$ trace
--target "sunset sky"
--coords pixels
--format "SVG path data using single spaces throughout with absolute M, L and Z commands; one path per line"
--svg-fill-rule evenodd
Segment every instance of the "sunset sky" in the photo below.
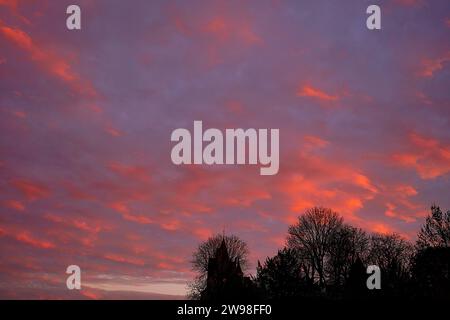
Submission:
M 371 232 L 396 232 L 413 241 L 433 202 L 450 210 L 450 4 L 449 0 L 335 1 L 301 0 L 225 1 L 0 0 L 0 298 L 175 298 L 185 295 L 187 282 L 193 278 L 189 259 L 200 242 L 217 233 L 234 233 L 247 242 L 251 253 L 249 273 L 254 273 L 257 260 L 263 260 L 283 246 L 289 225 L 310 206 L 327 206 L 341 214 L 347 222 Z M 179 128 L 193 129 L 193 120 L 202 120 L 204 128 L 280 128 L 280 169 L 276 176 L 260 176 L 259 165 L 175 166 L 170 159 L 172 130 Z M 366 28 L 366 6 L 376 3 L 382 7 L 382 30 L 372 32 Z M 65 268 L 74 263 L 82 269 L 82 291 L 67 290 Z M 82 29 L 70 31 L 66 28 L 66 7 L 78 3 L 82 12 Z

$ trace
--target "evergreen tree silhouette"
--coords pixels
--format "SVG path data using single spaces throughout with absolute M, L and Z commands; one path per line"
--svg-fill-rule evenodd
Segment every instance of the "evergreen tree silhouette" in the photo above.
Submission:
M 367 276 L 365 267 L 361 259 L 358 257 L 352 265 L 350 269 L 349 276 L 345 285 L 345 297 L 351 299 L 359 299 L 367 297 L 368 290 L 366 284 Z

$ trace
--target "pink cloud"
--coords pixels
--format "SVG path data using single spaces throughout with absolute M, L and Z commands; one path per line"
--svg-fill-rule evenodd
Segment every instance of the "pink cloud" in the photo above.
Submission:
M 55 248 L 55 244 L 49 241 L 41 240 L 34 237 L 28 232 L 26 231 L 22 231 L 15 235 L 15 239 L 23 243 L 42 249 L 50 249 Z
M 142 259 L 131 257 L 122 256 L 117 254 L 106 254 L 105 256 L 104 254 L 104 258 L 114 262 L 130 264 L 139 266 L 143 266 L 145 265 L 145 261 Z
M 401 153 L 396 153 L 392 155 L 392 160 L 394 164 L 407 168 L 414 168 L 422 179 L 432 179 L 447 174 L 450 170 L 450 145 L 446 145 L 436 139 L 423 136 L 416 133 L 411 133 L 409 136 L 409 149 L 412 151 Z
M 429 78 L 433 77 L 436 73 L 443 69 L 450 60 L 450 51 L 445 54 L 440 57 L 439 57 L 432 59 L 426 58 L 422 60 L 420 66 L 420 70 L 418 71 L 418 75 L 425 78 Z
M 4 202 L 3 200 L 3 205 L 8 208 L 13 209 L 17 211 L 24 211 L 25 209 L 25 205 L 21 202 L 17 200 L 5 200 Z
M 83 80 L 73 69 L 68 60 L 48 50 L 47 50 L 36 44 L 29 34 L 18 28 L 13 28 L 6 25 L 0 21 L 0 32 L 4 37 L 17 46 L 28 53 L 29 53 L 31 60 L 37 64 L 50 74 L 69 84 L 74 89 L 78 92 L 93 96 L 97 94 L 91 85 L 91 84 Z
M 195 236 L 202 240 L 205 240 L 209 238 L 212 234 L 211 230 L 207 228 L 196 228 L 192 231 Z
M 47 197 L 51 194 L 49 188 L 42 184 L 37 182 L 26 179 L 14 179 L 10 181 L 11 185 L 16 188 L 29 200 L 35 200 Z
M 134 179 L 138 181 L 145 182 L 149 182 L 150 180 L 150 176 L 148 168 L 141 166 L 137 166 L 125 165 L 118 162 L 112 162 L 107 165 L 109 169 L 118 174 L 126 178 Z
M 141 224 L 149 224 L 153 223 L 153 220 L 147 216 L 143 215 L 132 214 L 130 211 L 129 207 L 124 203 L 120 202 L 116 202 L 109 204 L 109 207 L 120 213 L 124 219 L 130 221 L 135 222 Z
M 313 87 L 309 85 L 303 85 L 298 88 L 297 92 L 297 96 L 302 97 L 306 97 L 320 100 L 330 102 L 338 100 L 340 98 L 336 95 L 332 95 L 325 92 L 319 89 Z

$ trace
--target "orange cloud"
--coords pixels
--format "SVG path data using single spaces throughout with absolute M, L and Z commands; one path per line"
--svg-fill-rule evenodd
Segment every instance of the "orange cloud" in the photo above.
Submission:
M 212 34 L 220 40 L 228 40 L 233 37 L 237 40 L 241 41 L 246 44 L 253 45 L 262 43 L 262 39 L 257 35 L 255 33 L 249 25 L 248 22 L 234 21 L 230 19 L 226 19 L 222 16 L 218 16 L 208 21 L 203 28 L 204 32 Z
M 5 207 L 19 211 L 24 211 L 25 209 L 25 205 L 21 202 L 17 200 L 5 200 L 3 203 L 3 204 Z
M 219 173 L 215 175 L 211 175 L 206 171 L 201 168 L 197 168 L 194 166 L 189 166 L 183 168 L 176 180 L 172 182 L 171 190 L 168 190 L 167 196 L 165 199 L 165 203 L 160 208 L 159 212 L 167 214 L 171 213 L 187 215 L 187 216 L 200 213 L 211 213 L 214 209 L 213 204 L 216 205 L 218 204 L 211 199 L 200 200 L 198 197 L 200 192 L 204 190 L 216 188 L 218 184 L 217 182 L 222 179 L 222 175 Z M 197 201 L 193 201 L 193 199 L 197 199 Z
M 130 210 L 126 204 L 121 202 L 114 202 L 109 205 L 110 207 L 111 208 L 120 213 L 124 219 L 130 221 L 135 222 L 141 224 L 149 224 L 153 223 L 153 220 L 146 216 L 142 215 L 136 215 L 131 213 Z
M 310 180 L 305 179 L 304 175 L 298 174 L 294 174 L 281 186 L 281 190 L 294 198 L 292 203 L 291 210 L 296 212 L 301 211 L 311 206 L 314 206 L 314 201 L 310 200 L 312 198 L 318 199 L 335 198 L 336 192 L 332 190 L 327 190 L 323 188 L 318 187 L 316 183 Z
M 271 194 L 267 190 L 258 189 L 255 187 L 251 187 L 253 188 L 242 189 L 237 192 L 233 195 L 223 200 L 224 204 L 233 206 L 246 207 L 250 207 L 255 201 L 262 200 L 268 200 L 272 198 Z
M 11 9 L 15 9 L 13 10 L 17 9 L 19 1 L 20 0 L 0 0 L 0 5 L 6 6 L 10 8 Z
M 450 51 L 444 55 L 440 57 L 433 59 L 426 58 L 422 60 L 420 65 L 420 69 L 417 74 L 421 77 L 429 78 L 431 77 L 437 72 L 443 69 L 445 66 L 450 60 Z
M 397 212 L 397 208 L 394 204 L 390 203 L 387 203 L 386 206 L 387 208 L 385 212 L 385 215 L 392 218 L 397 218 L 407 223 L 416 221 L 416 218 Z
M 229 29 L 226 24 L 224 18 L 220 17 L 216 17 L 208 22 L 205 26 L 204 30 L 207 32 L 213 33 L 217 35 L 222 38 L 224 38 L 228 37 L 230 32 Z
M 416 133 L 411 133 L 409 139 L 411 152 L 392 154 L 392 159 L 394 163 L 402 167 L 415 169 L 422 179 L 432 179 L 447 174 L 450 170 L 450 146 L 442 144 L 442 143 L 435 139 L 425 137 Z
M 174 266 L 168 263 L 164 262 L 161 262 L 157 264 L 157 267 L 161 269 L 168 270 L 173 270 L 174 268 Z
M 344 205 L 347 209 L 348 210 L 352 212 L 362 208 L 363 206 L 362 200 L 356 197 L 351 197 L 344 202 Z
M 177 32 L 178 32 L 186 36 L 190 36 L 192 34 L 192 30 L 187 20 L 183 14 L 182 10 L 179 9 L 176 5 L 172 4 L 167 8 L 168 12 L 167 13 L 170 19 L 170 21 L 173 25 Z
M 117 129 L 112 127 L 113 126 L 108 126 L 103 130 L 106 130 L 104 131 L 113 137 L 119 137 L 123 136 L 123 132 Z
M 212 231 L 206 228 L 196 228 L 192 231 L 195 236 L 201 240 L 205 240 L 212 236 Z
M 72 182 L 65 182 L 64 185 L 64 187 L 67 191 L 70 197 L 77 200 L 94 200 L 95 198 L 94 196 L 86 192 L 85 192 L 71 183 Z
M 31 23 L 28 19 L 20 14 L 19 13 L 19 2 L 23 2 L 22 1 L 16 0 L 0 0 L 0 6 L 4 6 L 8 8 L 9 8 L 13 15 L 14 16 L 20 19 L 20 21 L 26 24 L 30 25 Z
M 271 237 L 268 239 L 276 245 L 280 247 L 284 247 L 286 244 L 286 238 L 283 236 L 273 236 L 275 237 Z M 296 221 L 291 222 L 294 223 L 298 221 Z
M 313 206 L 323 206 L 332 208 L 341 214 L 352 223 L 360 223 L 361 218 L 355 214 L 364 207 L 364 202 L 372 199 L 380 193 L 379 189 L 369 177 L 358 169 L 353 167 L 347 163 L 337 162 L 336 160 L 330 161 L 324 158 L 308 153 L 308 149 L 303 149 L 300 153 L 299 157 L 293 157 L 293 163 L 289 166 L 289 170 L 278 186 L 278 190 L 284 195 L 288 201 L 288 206 L 290 213 L 282 218 L 289 223 L 295 222 L 297 215 L 302 213 L 307 209 Z
M 90 299 L 95 300 L 101 299 L 102 296 L 101 295 L 90 290 L 87 290 L 83 288 L 83 290 L 81 290 L 81 294 L 86 297 Z
M 57 223 L 61 223 L 65 221 L 61 216 L 54 215 L 54 214 L 47 213 L 44 215 L 45 219 L 46 219 L 53 222 Z
M 179 229 L 181 225 L 181 223 L 179 220 L 175 219 L 171 219 L 171 220 L 161 223 L 161 227 L 166 230 L 170 231 L 174 231 Z
M 306 135 L 304 136 L 305 146 L 307 148 L 323 148 L 329 145 L 329 143 L 328 141 L 316 136 L 310 135 Z
M 73 226 L 81 230 L 86 231 L 92 233 L 97 233 L 101 231 L 102 229 L 102 227 L 100 226 L 96 226 L 89 222 L 83 220 L 75 219 L 73 222 Z
M 145 265 L 145 261 L 141 259 L 137 258 L 129 257 L 125 257 L 118 254 L 108 254 L 104 255 L 104 258 L 109 260 L 112 261 L 122 263 L 130 264 L 139 266 L 143 266 Z
M 230 100 L 225 102 L 225 106 L 227 110 L 233 113 L 237 114 L 241 114 L 244 110 L 244 106 L 243 106 L 242 102 L 235 100 Z
M 48 221 L 58 224 L 47 230 L 46 234 L 59 243 L 66 245 L 70 243 L 75 244 L 79 249 L 83 246 L 92 248 L 98 239 L 98 232 L 112 229 L 108 222 L 91 219 L 87 221 L 79 217 L 74 219 L 65 217 L 61 215 L 57 215 L 50 213 L 45 213 L 43 217 Z M 66 249 L 70 250 L 67 246 Z
M 103 112 L 103 108 L 96 104 L 91 103 L 87 105 L 86 104 L 85 108 L 91 111 L 95 114 L 102 114 Z
M 368 177 L 362 174 L 358 173 L 352 173 L 351 176 L 352 181 L 353 179 L 354 184 L 363 188 L 375 194 L 376 192 L 377 194 L 378 190 L 372 183 Z
M 42 184 L 25 179 L 15 179 L 10 182 L 14 187 L 21 191 L 24 196 L 29 200 L 35 200 L 49 196 L 50 192 L 48 188 Z
M 394 232 L 394 230 L 388 225 L 383 223 L 378 222 L 371 224 L 371 225 L 370 229 L 374 232 L 382 234 L 390 234 Z
M 25 231 L 18 233 L 15 237 L 16 240 L 41 249 L 48 249 L 55 248 L 54 244 L 48 241 L 44 241 L 34 238 L 32 235 Z
M 26 112 L 22 111 L 13 111 L 12 114 L 18 118 L 22 118 L 20 119 L 26 118 L 27 115 Z
M 401 194 L 408 196 L 414 196 L 418 194 L 417 190 L 412 186 L 408 185 L 399 185 L 398 187 L 397 185 L 396 191 Z
M 415 202 L 418 192 L 413 186 L 406 184 L 396 184 L 398 185 L 386 186 L 383 187 L 383 194 L 381 195 L 380 202 L 383 202 L 386 208 L 384 215 L 390 218 L 397 219 L 407 223 L 415 222 L 417 219 L 426 215 L 426 209 L 428 205 L 424 205 Z
M 263 42 L 261 38 L 247 25 L 243 25 L 239 30 L 240 37 L 244 40 L 244 42 L 250 45 L 256 44 L 260 44 Z
M 21 29 L 9 27 L 0 21 L 0 34 L 23 50 L 29 53 L 31 57 L 31 60 L 35 61 L 38 65 L 51 74 L 70 85 L 76 91 L 91 95 L 96 95 L 95 91 L 90 84 L 84 83 L 82 79 L 74 72 L 69 62 L 63 58 L 48 50 L 46 50 L 36 44 L 30 36 Z
M 308 85 L 305 85 L 300 87 L 297 91 L 297 96 L 304 97 L 309 97 L 315 99 L 317 99 L 323 101 L 334 101 L 338 100 L 338 96 L 328 94 L 321 90 Z
M 149 182 L 150 178 L 150 176 L 147 168 L 140 166 L 134 166 L 126 165 L 116 162 L 111 162 L 111 163 L 107 165 L 109 169 L 116 173 L 125 177 L 145 182 Z
M 126 203 L 130 201 L 142 201 L 147 202 L 151 196 L 149 186 L 140 184 L 138 185 L 129 182 L 129 181 L 122 179 L 108 179 L 100 179 L 84 185 L 82 190 L 91 190 L 95 191 L 95 195 L 91 195 L 91 191 L 89 194 L 90 197 L 95 200 L 108 199 L 114 199 L 113 202 Z
M 232 228 L 232 229 L 239 230 L 243 230 L 257 232 L 269 233 L 269 229 L 260 223 L 257 222 L 253 220 L 247 220 L 239 219 L 241 220 L 236 220 L 231 224 Z

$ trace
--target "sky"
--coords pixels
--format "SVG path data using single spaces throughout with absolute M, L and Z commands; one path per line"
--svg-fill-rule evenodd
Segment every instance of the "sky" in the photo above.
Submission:
M 450 2 L 417 0 L 367 1 L 289 1 L 285 0 L 231 1 L 0 0 L 0 298 L 33 299 L 183 298 L 187 282 L 195 277 L 189 261 L 198 244 L 217 233 L 235 234 L 248 243 L 251 275 L 255 273 L 256 262 L 274 254 L 284 245 L 288 227 L 311 206 L 328 206 L 343 216 L 346 222 L 370 232 L 388 233 L 395 232 L 413 242 L 433 202 L 445 210 L 450 209 Z M 280 169 L 277 175 L 260 176 L 259 165 L 174 165 L 171 160 L 171 132 L 179 127 L 192 130 L 194 119 L 203 121 L 203 128 L 280 128 Z M 82 30 L 66 30 L 66 6 L 77 3 L 81 9 Z M 82 269 L 82 290 L 67 290 L 65 269 L 74 263 Z M 381 30 L 366 29 L 366 7 L 375 3 L 381 5 Z

